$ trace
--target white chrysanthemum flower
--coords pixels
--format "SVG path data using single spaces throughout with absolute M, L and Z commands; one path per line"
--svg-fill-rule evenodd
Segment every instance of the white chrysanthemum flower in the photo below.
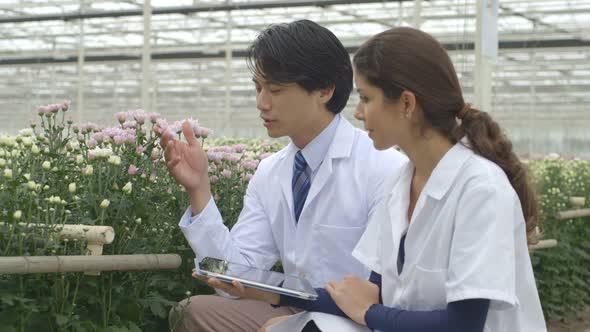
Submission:
M 24 137 L 28 137 L 33 136 L 34 132 L 32 128 L 24 128 L 19 131 L 19 135 Z
M 89 176 L 93 174 L 93 166 L 91 165 L 87 165 L 84 169 L 83 174 Z
M 22 137 L 22 145 L 27 148 L 32 147 L 33 143 L 33 141 L 31 137 Z

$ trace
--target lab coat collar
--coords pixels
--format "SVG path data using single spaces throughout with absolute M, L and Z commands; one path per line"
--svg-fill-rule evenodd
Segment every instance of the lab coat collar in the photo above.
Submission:
M 351 123 L 347 121 L 344 117 L 341 117 L 338 126 L 324 160 L 320 166 L 312 184 L 304 206 L 302 214 L 305 210 L 305 206 L 311 202 L 320 191 L 325 184 L 332 173 L 332 159 L 341 158 L 347 158 L 351 156 L 354 140 L 355 130 Z M 279 156 L 280 162 L 279 180 L 281 188 L 291 211 L 293 210 L 293 197 L 292 193 L 291 180 L 293 172 L 293 166 L 294 156 L 298 149 L 291 141 L 288 146 L 281 151 L 282 152 Z
M 466 137 L 456 143 L 443 157 L 436 166 L 427 182 L 423 190 L 425 194 L 439 201 L 445 195 L 452 185 L 459 174 L 465 163 L 474 153 L 469 147 L 471 145 Z
M 343 117 L 340 117 L 336 131 L 330 145 L 329 149 L 326 154 L 324 160 L 329 159 L 350 157 L 354 139 L 354 128 L 350 122 Z M 289 157 L 293 158 L 298 149 L 291 140 L 279 158 L 282 159 Z

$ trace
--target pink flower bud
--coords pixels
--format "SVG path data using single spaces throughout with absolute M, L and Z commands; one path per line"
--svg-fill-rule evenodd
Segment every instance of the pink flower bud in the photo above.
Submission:
M 159 118 L 160 120 L 161 115 L 159 113 L 151 112 L 153 113 L 149 113 L 149 117 L 151 122 L 153 123 L 151 124 L 156 124 L 158 120 Z
M 119 135 L 117 135 L 113 137 L 113 140 L 116 145 L 121 145 L 125 143 L 126 141 L 126 140 L 125 136 Z
M 121 125 L 122 124 L 126 121 L 126 116 L 127 116 L 126 112 L 117 112 L 115 116 Z
M 128 173 L 129 175 L 133 175 L 138 174 L 136 173 L 140 170 L 135 165 L 131 164 L 128 169 Z
M 123 128 L 131 128 L 135 129 L 137 125 L 137 122 L 135 120 L 131 120 L 129 121 L 125 121 L 122 125 Z
M 240 153 L 244 151 L 247 147 L 247 145 L 245 144 L 237 144 L 232 147 L 233 152 Z

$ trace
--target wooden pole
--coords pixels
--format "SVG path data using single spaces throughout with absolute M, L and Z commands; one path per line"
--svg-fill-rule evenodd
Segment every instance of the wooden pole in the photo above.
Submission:
M 109 244 L 113 242 L 115 235 L 114 229 L 110 226 L 96 226 L 75 224 L 53 225 L 19 223 L 19 225 L 28 228 L 32 228 L 49 227 L 53 228 L 60 233 L 60 238 L 62 239 L 75 240 L 73 239 L 82 240 L 86 240 L 88 243 L 100 245 Z M 0 223 L 2 225 L 11 225 L 7 223 Z
M 572 218 L 585 217 L 590 216 L 590 208 L 585 208 L 587 209 L 579 209 L 571 210 L 561 211 L 556 214 L 556 218 L 559 220 L 572 219 Z
M 546 249 L 556 247 L 558 244 L 557 240 L 553 239 L 548 239 L 546 240 L 541 240 L 537 243 L 533 245 L 529 245 L 529 251 L 533 251 L 541 249 Z
M 177 269 L 181 264 L 181 257 L 176 254 L 137 254 L 135 255 L 115 255 L 93 256 L 29 256 L 7 257 L 0 257 L 0 274 L 21 274 L 44 273 L 81 272 L 114 271 L 164 270 L 167 269 Z

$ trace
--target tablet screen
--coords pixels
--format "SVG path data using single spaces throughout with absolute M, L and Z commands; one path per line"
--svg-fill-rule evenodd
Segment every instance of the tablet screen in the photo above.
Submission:
M 205 257 L 200 263 L 195 260 L 196 265 L 199 270 L 238 279 L 245 281 L 249 281 L 272 287 L 265 290 L 274 291 L 273 287 L 278 287 L 289 290 L 306 293 L 314 297 L 317 295 L 310 283 L 305 279 L 273 271 L 259 269 L 249 266 L 209 257 Z M 244 283 L 246 287 L 249 284 Z M 281 292 L 286 295 L 292 295 Z

